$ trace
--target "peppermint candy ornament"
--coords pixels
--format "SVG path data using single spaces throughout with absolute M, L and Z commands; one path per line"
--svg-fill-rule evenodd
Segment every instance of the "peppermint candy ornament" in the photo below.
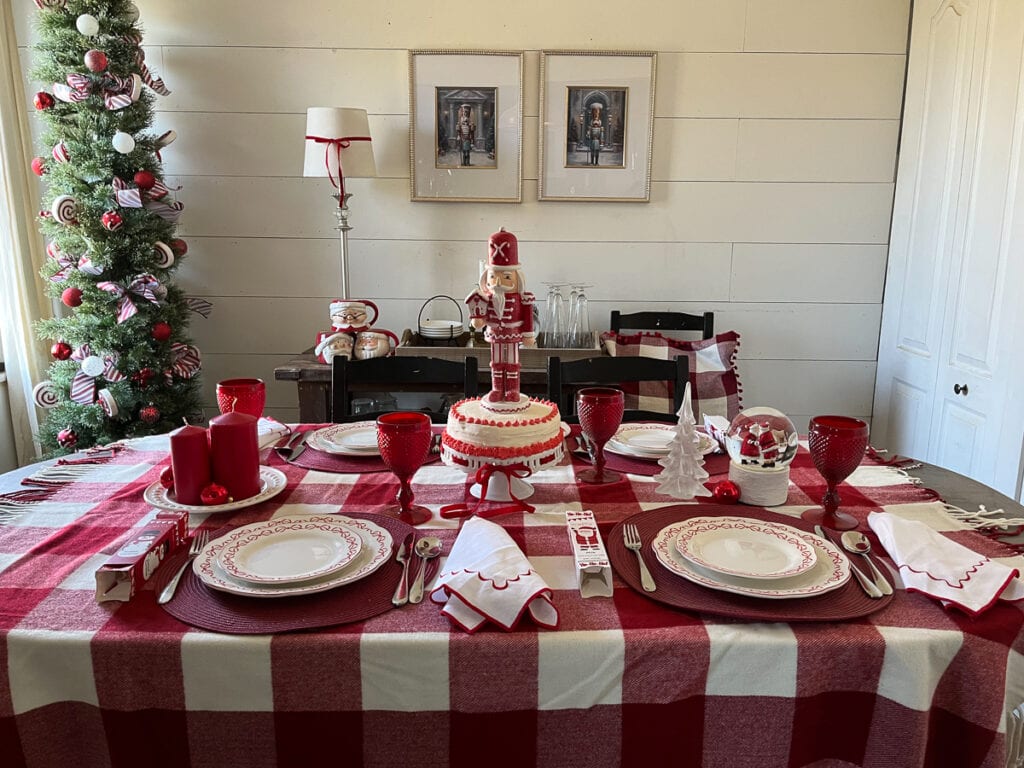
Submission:
M 55 386 L 51 381 L 45 380 L 35 385 L 32 394 L 35 405 L 44 409 L 50 409 L 56 407 L 59 402 L 59 397 Z
M 154 243 L 155 261 L 155 266 L 159 268 L 166 269 L 171 267 L 176 259 L 173 251 L 170 246 L 162 242 L 158 241 Z
M 77 209 L 77 201 L 72 195 L 60 195 L 53 201 L 50 212 L 55 221 L 63 225 L 72 225 L 78 223 L 76 215 Z
M 104 388 L 99 391 L 97 396 L 100 407 L 108 418 L 115 418 L 119 412 L 119 408 L 113 395 L 108 389 Z
M 101 217 L 101 223 L 108 231 L 114 231 L 120 228 L 123 224 L 123 219 L 120 214 L 112 210 L 104 213 Z
M 53 148 L 51 153 L 54 160 L 60 163 L 64 163 L 70 161 L 70 155 L 64 141 L 59 141 Z

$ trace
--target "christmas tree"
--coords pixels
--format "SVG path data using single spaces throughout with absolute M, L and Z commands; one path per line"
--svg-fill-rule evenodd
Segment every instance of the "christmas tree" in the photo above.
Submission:
M 186 337 L 189 311 L 209 312 L 208 302 L 187 297 L 170 281 L 188 247 L 173 235 L 183 206 L 164 183 L 159 151 L 175 139 L 173 131 L 157 136 L 147 131 L 152 126 L 154 94 L 169 93 L 145 63 L 136 7 L 130 0 L 36 0 L 39 41 L 35 46 L 33 76 L 45 85 L 33 99 L 43 124 L 43 153 L 32 162 L 33 170 L 44 179 L 40 227 L 47 240 L 47 263 L 41 273 L 51 295 L 69 308 L 62 316 L 39 322 L 36 329 L 41 338 L 53 340 L 50 380 L 36 385 L 36 404 L 49 409 L 38 434 L 45 453 L 53 454 L 133 436 L 163 432 L 201 417 L 199 398 L 199 352 Z
M 671 444 L 669 454 L 658 462 L 665 469 L 654 478 L 661 482 L 656 491 L 681 499 L 690 499 L 696 496 L 712 496 L 711 492 L 704 487 L 703 483 L 709 476 L 703 465 L 704 461 L 692 409 L 690 384 L 687 383 L 683 398 L 683 402 L 678 412 L 679 419 Z

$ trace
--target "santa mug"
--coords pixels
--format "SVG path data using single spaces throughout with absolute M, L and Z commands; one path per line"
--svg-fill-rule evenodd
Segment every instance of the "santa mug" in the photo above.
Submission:
M 356 359 L 366 359 L 389 356 L 394 354 L 394 349 L 399 343 L 397 336 L 389 330 L 377 329 L 370 331 L 364 331 L 357 334 L 354 352 Z
M 353 356 L 354 338 L 351 334 L 343 332 L 319 332 L 314 350 L 319 361 L 330 365 L 334 357 L 341 356 L 351 359 Z
M 334 330 L 355 333 L 369 330 L 378 317 L 378 307 L 370 300 L 336 299 L 330 303 L 330 316 Z

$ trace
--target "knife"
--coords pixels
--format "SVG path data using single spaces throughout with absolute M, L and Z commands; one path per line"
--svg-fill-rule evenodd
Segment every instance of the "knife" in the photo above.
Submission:
M 291 462 L 295 461 L 304 451 L 307 447 L 306 443 L 310 434 L 309 431 L 296 433 L 283 448 L 275 448 L 279 456 L 286 461 Z
M 857 579 L 866 594 L 873 599 L 882 598 L 883 594 L 873 582 L 847 557 L 848 563 L 852 572 Z M 825 530 L 821 525 L 815 525 L 815 531 L 818 536 L 828 541 L 843 552 L 843 549 Z
M 396 557 L 397 562 L 402 563 L 402 573 L 395 591 L 392 602 L 396 606 L 401 606 L 408 603 L 408 579 L 409 563 L 411 558 L 413 543 L 415 536 L 415 532 L 410 532 L 399 548 Z

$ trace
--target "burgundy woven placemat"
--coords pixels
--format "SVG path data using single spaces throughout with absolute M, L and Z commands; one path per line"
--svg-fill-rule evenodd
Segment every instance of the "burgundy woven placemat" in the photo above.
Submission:
M 306 449 L 301 453 L 297 459 L 288 463 L 308 469 L 337 473 L 373 473 L 390 471 L 378 455 L 363 457 L 353 457 L 327 453 L 313 448 L 307 445 Z M 423 464 L 430 464 L 440 460 L 440 453 L 431 453 Z
M 644 476 L 653 476 L 659 474 L 664 468 L 655 460 L 649 460 L 625 456 L 611 452 L 605 449 L 606 468 L 610 470 Z M 704 469 L 712 476 L 728 473 L 729 457 L 725 454 L 710 454 L 705 456 Z M 576 437 L 579 433 L 579 425 L 573 425 L 569 438 L 566 443 L 567 449 L 572 451 L 575 469 L 585 469 L 592 466 L 586 454 L 573 450 L 577 447 Z
M 847 620 L 863 617 L 882 609 L 892 601 L 893 595 L 877 599 L 868 598 L 854 577 L 837 590 L 813 597 L 785 599 L 760 599 L 705 588 L 670 572 L 660 563 L 650 546 L 652 539 L 664 526 L 700 515 L 722 515 L 722 506 L 696 504 L 665 507 L 639 513 L 622 521 L 613 528 L 607 539 L 607 549 L 612 565 L 623 580 L 639 593 L 664 604 L 696 612 L 749 620 L 805 622 Z M 658 588 L 653 594 L 643 591 L 640 581 L 638 564 L 634 552 L 626 549 L 622 538 L 622 526 L 626 523 L 636 524 L 644 544 L 642 553 Z M 807 530 L 802 521 L 754 507 L 747 507 L 742 510 L 742 516 L 764 521 L 776 522 Z M 732 508 L 729 514 L 738 514 L 738 510 Z
M 390 555 L 388 561 L 372 574 L 358 581 L 320 593 L 282 598 L 258 598 L 235 595 L 210 589 L 188 568 L 183 576 L 173 599 L 161 607 L 170 614 L 186 624 L 215 632 L 235 634 L 269 634 L 324 627 L 355 622 L 378 615 L 392 608 L 391 599 L 401 573 L 401 565 Z M 369 514 L 353 514 L 348 516 L 368 519 L 391 532 L 396 548 L 414 528 L 394 517 Z M 436 572 L 438 559 L 429 562 L 428 579 Z

